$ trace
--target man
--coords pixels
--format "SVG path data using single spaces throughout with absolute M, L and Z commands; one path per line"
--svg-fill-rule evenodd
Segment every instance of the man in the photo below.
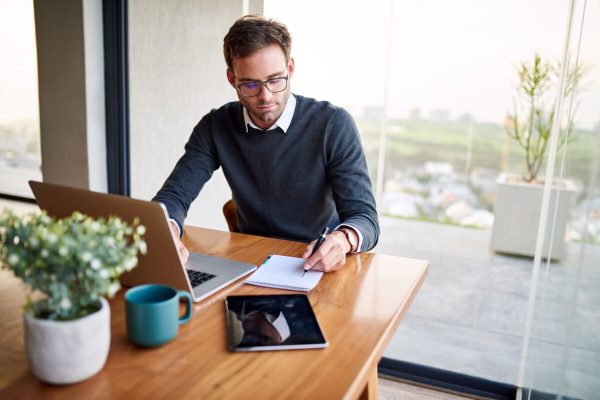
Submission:
M 306 270 L 332 271 L 344 266 L 346 254 L 371 250 L 378 241 L 379 228 L 374 198 L 357 129 L 350 115 L 344 110 L 327 103 L 291 94 L 291 82 L 294 72 L 294 61 L 291 55 L 291 37 L 284 24 L 255 16 L 246 16 L 235 22 L 224 39 L 224 53 L 227 66 L 227 79 L 237 94 L 239 101 L 226 104 L 204 116 L 195 128 L 185 148 L 185 152 L 164 184 L 153 200 L 162 202 L 167 207 L 182 260 L 187 262 L 188 252 L 179 239 L 183 232 L 183 223 L 190 205 L 215 169 L 221 167 L 230 186 L 237 209 L 237 223 L 240 231 L 246 233 L 309 242 L 304 254 Z M 313 255 L 314 239 L 327 226 L 332 232 Z
M 235 343 L 239 346 L 264 346 L 281 344 L 292 335 L 286 316 L 282 310 L 258 309 L 246 313 L 243 308 L 240 313 L 232 315 L 227 319 L 233 323 L 232 331 Z M 229 309 L 227 313 L 233 313 Z

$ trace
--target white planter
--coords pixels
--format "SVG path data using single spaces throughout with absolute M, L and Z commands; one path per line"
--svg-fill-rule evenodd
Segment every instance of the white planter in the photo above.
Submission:
M 518 175 L 501 174 L 497 181 L 497 189 L 494 207 L 494 220 L 491 238 L 491 248 L 498 252 L 534 257 L 537 238 L 537 233 L 540 217 L 543 192 L 543 185 L 514 181 Z M 575 185 L 570 181 L 562 181 L 560 186 L 552 187 L 550 198 L 548 219 L 546 224 L 544 248 L 542 256 L 547 259 L 550 243 L 553 242 L 549 259 L 560 260 L 566 253 L 567 229 L 572 207 L 575 201 L 576 193 Z M 557 219 L 554 224 L 554 215 Z
M 71 321 L 54 321 L 35 318 L 29 315 L 24 316 L 26 351 L 30 367 L 34 375 L 44 382 L 55 384 L 69 384 L 85 380 L 100 371 L 106 362 L 110 346 L 110 310 L 108 302 L 101 297 L 102 308 L 96 312 L 80 319 Z

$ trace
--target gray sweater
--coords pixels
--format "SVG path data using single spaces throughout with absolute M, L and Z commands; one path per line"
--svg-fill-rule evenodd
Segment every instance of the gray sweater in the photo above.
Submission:
M 357 128 L 351 116 L 345 110 L 327 103 L 296 95 L 297 102 L 291 124 L 285 133 L 279 128 L 267 131 L 245 129 L 242 105 L 238 102 L 228 103 L 204 116 L 194 129 L 185 147 L 185 152 L 164 184 L 153 200 L 165 204 L 171 218 L 175 219 L 181 228 L 190 205 L 215 170 L 221 167 L 232 191 L 232 195 L 237 207 L 238 227 L 244 233 L 308 242 L 316 238 L 326 225 L 332 230 L 341 223 L 352 226 L 361 232 L 363 239 L 361 251 L 371 250 L 376 244 L 379 234 L 379 224 L 366 163 Z

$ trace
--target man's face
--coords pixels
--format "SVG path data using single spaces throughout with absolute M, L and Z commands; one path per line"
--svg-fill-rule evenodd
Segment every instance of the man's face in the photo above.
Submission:
M 227 79 L 236 90 L 240 102 L 247 110 L 253 122 L 262 129 L 267 129 L 272 126 L 281 115 L 287 103 L 291 92 L 290 83 L 294 69 L 294 62 L 292 58 L 286 63 L 284 52 L 276 45 L 271 45 L 247 57 L 233 60 L 233 71 L 227 69 Z M 254 97 L 247 97 L 242 94 L 237 86 L 241 84 L 257 81 L 265 81 L 269 79 L 289 76 L 287 87 L 283 92 L 272 93 L 263 85 L 258 95 Z

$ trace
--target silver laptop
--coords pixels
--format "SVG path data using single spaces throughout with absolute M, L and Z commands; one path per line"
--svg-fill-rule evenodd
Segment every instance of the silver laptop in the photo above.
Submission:
M 256 266 L 238 261 L 190 252 L 189 260 L 185 267 L 181 262 L 170 229 L 170 224 L 165 206 L 161 203 L 134 199 L 127 197 L 90 191 L 66 186 L 32 181 L 28 181 L 40 208 L 47 211 L 49 215 L 60 218 L 71 215 L 76 210 L 95 218 L 115 215 L 130 223 L 137 217 L 146 228 L 144 238 L 147 244 L 147 255 L 140 255 L 138 266 L 131 271 L 122 275 L 121 283 L 126 286 L 132 286 L 149 283 L 158 283 L 168 285 L 191 293 L 195 301 L 203 299 L 255 270 Z

